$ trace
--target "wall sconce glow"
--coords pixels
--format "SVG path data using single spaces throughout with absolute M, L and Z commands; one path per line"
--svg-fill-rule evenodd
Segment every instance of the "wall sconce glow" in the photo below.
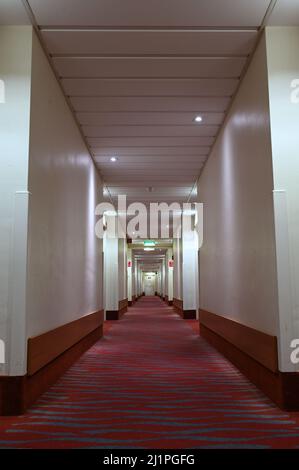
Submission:
M 113 155 L 110 159 L 111 162 L 117 162 L 118 161 L 118 157 L 114 156 Z
M 198 123 L 202 122 L 203 119 L 202 116 L 198 115 L 194 118 L 194 122 Z

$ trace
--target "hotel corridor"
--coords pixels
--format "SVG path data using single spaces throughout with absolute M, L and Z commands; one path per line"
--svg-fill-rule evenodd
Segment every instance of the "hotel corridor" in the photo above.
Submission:
M 190 448 L 299 448 L 299 413 L 289 413 L 281 411 L 260 392 L 229 362 L 198 336 L 197 320 L 185 321 L 157 297 L 142 297 L 119 322 L 108 322 L 104 337 L 81 357 L 62 377 L 23 417 L 0 417 L 0 447 L 5 448 Z

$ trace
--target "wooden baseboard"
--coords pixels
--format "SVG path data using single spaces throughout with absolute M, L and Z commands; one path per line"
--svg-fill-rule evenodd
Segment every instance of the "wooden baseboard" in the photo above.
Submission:
M 169 300 L 169 296 L 167 294 L 165 297 L 165 302 L 170 306 L 174 305 L 173 304 L 173 300 Z
M 196 319 L 196 310 L 184 310 L 183 305 L 183 301 L 180 299 L 178 299 L 174 298 L 172 302 L 173 304 L 174 309 L 180 314 L 182 318 L 187 320 L 192 319 Z
M 282 408 L 288 411 L 299 411 L 299 373 L 280 373 L 281 386 L 283 399 L 283 404 Z
M 85 337 L 91 332 L 98 328 L 103 324 L 104 316 L 103 309 L 83 316 L 73 321 L 56 328 L 34 337 L 28 338 L 27 359 L 27 375 L 31 376 L 54 359 Z
M 265 333 L 242 324 L 236 321 L 204 310 L 200 310 L 200 324 L 212 331 L 261 364 L 268 369 L 275 373 L 278 372 L 278 356 L 277 337 Z
M 203 315 L 201 310 L 200 315 L 200 326 L 201 336 L 205 339 L 236 366 L 243 374 L 275 403 L 281 408 L 288 411 L 299 411 L 299 373 L 283 373 L 278 370 L 278 364 L 277 345 L 272 336 L 247 327 L 243 325 L 237 324 L 231 320 L 221 317 L 220 324 L 213 319 L 210 323 L 210 327 L 206 325 L 211 317 Z M 228 335 L 230 340 L 224 337 L 228 325 L 229 329 Z M 238 338 L 237 333 L 242 331 L 242 335 Z
M 18 415 L 24 413 L 25 409 L 24 403 L 25 389 L 25 382 L 26 376 L 14 377 L 0 376 L 0 416 L 7 416 Z
M 127 312 L 128 306 L 129 305 L 128 299 L 124 299 L 120 301 L 119 300 L 118 310 L 107 310 L 106 313 L 106 320 L 113 321 L 115 321 L 120 320 L 123 315 Z
M 106 313 L 106 320 L 109 321 L 114 321 L 119 320 L 121 316 L 120 315 L 118 310 L 107 310 Z
M 183 310 L 183 301 L 181 299 L 173 298 L 173 306 L 175 310 L 179 313 L 181 313 Z
M 103 331 L 103 325 L 90 332 L 82 339 L 42 368 L 32 375 L 27 375 L 20 377 L 0 377 L 0 415 L 19 415 L 24 413 L 38 398 L 44 392 L 59 379 L 62 374 L 87 350 L 102 337 Z

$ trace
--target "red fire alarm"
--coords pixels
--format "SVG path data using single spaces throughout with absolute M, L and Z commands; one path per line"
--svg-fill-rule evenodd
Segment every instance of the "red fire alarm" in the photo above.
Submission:
M 129 268 L 132 267 L 132 262 L 130 259 L 128 262 L 128 266 Z
M 173 268 L 174 266 L 174 261 L 173 260 L 169 260 L 168 266 L 170 267 L 168 268 Z

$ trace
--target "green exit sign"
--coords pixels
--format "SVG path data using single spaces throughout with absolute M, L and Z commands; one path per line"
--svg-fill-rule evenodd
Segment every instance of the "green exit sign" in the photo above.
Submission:
M 156 244 L 156 242 L 152 240 L 145 240 L 144 242 L 144 246 L 147 247 L 154 247 Z

